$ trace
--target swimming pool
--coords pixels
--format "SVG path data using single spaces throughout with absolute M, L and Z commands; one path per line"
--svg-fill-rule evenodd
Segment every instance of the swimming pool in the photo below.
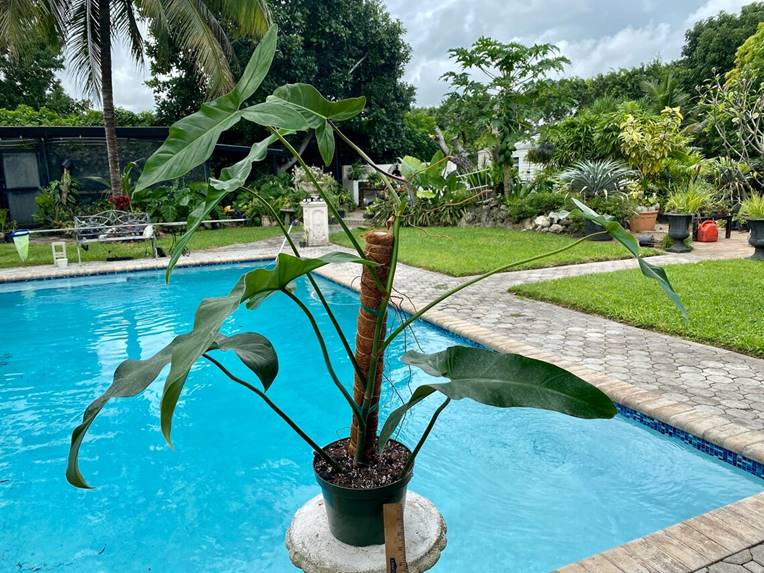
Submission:
M 319 491 L 310 469 L 311 452 L 255 397 L 199 363 L 192 372 L 174 421 L 175 452 L 166 447 L 158 427 L 159 383 L 137 398 L 110 402 L 92 428 L 81 452 L 81 468 L 96 490 L 80 492 L 63 479 L 70 433 L 88 403 L 109 385 L 114 368 L 125 358 L 147 357 L 190 326 L 200 298 L 226 293 L 246 266 L 178 269 L 169 288 L 159 272 L 0 285 L 0 514 L 0 571 L 145 572 L 292 572 L 282 539 L 295 510 Z M 432 499 L 443 513 L 450 529 L 447 549 L 433 571 L 441 573 L 468 571 L 541 573 L 763 490 L 761 480 L 624 418 L 587 421 L 541 411 L 492 409 L 462 400 L 446 410 L 417 462 L 412 488 Z M 304 317 L 286 297 L 274 296 L 255 312 L 239 311 L 222 330 L 228 333 L 241 329 L 260 331 L 275 343 L 282 371 L 268 394 L 322 444 L 347 435 L 348 408 L 326 376 L 316 341 L 309 335 Z M 347 332 L 354 328 L 358 296 L 325 280 L 321 284 Z M 455 343 L 454 336 L 421 322 L 408 342 L 431 352 Z M 400 438 L 411 445 L 437 404 L 423 404 L 406 421 Z M 402 394 L 427 377 L 416 371 L 409 385 L 407 367 L 394 361 L 387 372 Z M 334 354 L 340 375 L 350 382 L 353 375 L 341 352 Z M 298 283 L 299 294 L 322 316 L 306 282 Z M 388 389 L 383 399 L 387 410 L 396 405 L 396 392 Z M 226 355 L 225 362 L 245 377 L 247 372 Z M 403 339 L 392 350 L 396 356 L 403 352 Z

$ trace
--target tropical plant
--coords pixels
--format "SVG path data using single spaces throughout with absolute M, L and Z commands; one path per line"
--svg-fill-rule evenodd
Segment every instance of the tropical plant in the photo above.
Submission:
M 402 360 L 433 376 L 448 379 L 420 385 L 403 405 L 393 410 L 379 431 L 378 413 L 384 363 L 392 342 L 428 311 L 460 291 L 495 274 L 515 268 L 527 260 L 506 264 L 447 290 L 387 333 L 387 312 L 395 287 L 403 209 L 416 198 L 408 178 L 380 172 L 390 197 L 397 202 L 390 229 L 366 234 L 366 252 L 341 219 L 332 201 L 287 137 L 284 131 L 315 132 L 318 147 L 327 165 L 333 159 L 335 137 L 339 137 L 364 160 L 379 171 L 363 150 L 344 134 L 337 124 L 360 114 L 366 105 L 363 97 L 329 101 L 310 85 L 294 84 L 280 87 L 264 102 L 242 108 L 247 97 L 255 91 L 269 67 L 276 47 L 276 30 L 271 29 L 257 50 L 247 71 L 232 92 L 208 104 L 199 112 L 174 124 L 167 141 L 147 162 L 136 188 L 141 191 L 160 181 L 180 177 L 205 161 L 223 130 L 220 125 L 232 125 L 232 118 L 241 117 L 271 130 L 270 137 L 254 144 L 248 157 L 223 170 L 218 178 L 212 178 L 206 202 L 190 215 L 188 232 L 179 240 L 169 262 L 166 275 L 168 280 L 183 250 L 204 217 L 226 197 L 244 187 L 254 162 L 264 160 L 268 146 L 278 141 L 293 154 L 353 245 L 353 253 L 337 252 L 314 258 L 304 257 L 282 224 L 281 228 L 293 254 L 280 253 L 272 267 L 247 271 L 226 295 L 201 301 L 191 332 L 178 336 L 151 358 L 125 361 L 116 369 L 112 386 L 86 409 L 82 422 L 73 431 L 66 478 L 75 486 L 89 487 L 79 469 L 78 453 L 88 430 L 110 398 L 133 396 L 143 391 L 169 366 L 160 406 L 161 431 L 170 443 L 173 413 L 195 363 L 203 358 L 220 370 L 221 374 L 260 397 L 314 452 L 314 468 L 324 481 L 346 480 L 354 487 L 353 470 L 361 465 L 378 472 L 379 460 L 398 448 L 387 444 L 407 411 L 434 394 L 443 400 L 414 449 L 401 458 L 398 468 L 378 476 L 383 484 L 394 483 L 407 476 L 441 412 L 453 402 L 467 398 L 490 406 L 542 408 L 582 418 L 610 418 L 617 412 L 609 397 L 577 376 L 557 366 L 524 356 L 455 345 L 434 354 L 407 352 Z M 284 296 L 305 313 L 322 350 L 328 376 L 320 380 L 332 384 L 348 404 L 350 436 L 340 448 L 322 448 L 285 412 L 276 405 L 267 392 L 278 377 L 278 360 L 271 342 L 253 331 L 226 336 L 220 330 L 233 325 L 231 315 L 242 306 L 253 310 L 269 296 Z M 333 262 L 359 264 L 363 273 L 356 345 L 354 352 L 312 272 Z M 334 368 L 335 354 L 313 316 L 290 285 L 304 276 L 333 324 L 339 351 L 346 355 L 355 375 L 352 394 Z M 608 221 L 580 203 L 576 203 L 586 217 L 599 224 L 636 257 L 645 276 L 655 279 L 684 314 L 684 308 L 663 270 L 640 258 L 637 241 L 616 222 Z M 262 384 L 261 388 L 231 373 L 215 356 L 219 351 L 233 351 Z M 398 195 L 392 182 L 406 191 Z
M 203 203 L 206 196 L 206 184 L 202 187 L 188 185 L 179 180 L 175 180 L 169 185 L 159 185 L 132 193 L 132 210 L 148 213 L 151 221 L 156 222 L 172 222 L 185 221 L 193 210 L 201 203 Z M 222 208 L 217 208 L 210 213 L 208 218 L 221 218 L 223 214 Z
M 591 161 L 586 160 L 577 162 L 569 169 L 560 174 L 560 179 L 569 185 L 572 191 L 579 193 L 585 198 L 589 198 L 602 195 L 606 197 L 610 194 L 621 193 L 625 185 L 634 177 L 635 173 L 621 162 L 610 160 L 599 160 Z
M 751 196 L 742 202 L 738 215 L 738 219 L 742 222 L 746 222 L 750 220 L 764 219 L 764 195 L 760 194 L 752 194 Z
M 30 36 L 36 34 L 67 45 L 72 65 L 80 81 L 102 105 L 112 195 L 122 195 L 119 158 L 117 145 L 112 76 L 112 41 L 118 37 L 125 40 L 136 63 L 143 63 L 144 41 L 138 21 L 147 20 L 152 37 L 160 40 L 174 38 L 184 52 L 191 55 L 196 67 L 209 81 L 210 91 L 216 95 L 231 88 L 233 79 L 228 63 L 233 53 L 230 45 L 213 13 L 217 11 L 237 22 L 241 33 L 247 35 L 261 35 L 267 27 L 269 16 L 264 0 L 177 0 L 170 2 L 151 0 L 21 0 L 0 3 L 0 47 L 19 57 Z
M 718 192 L 720 201 L 731 208 L 739 206 L 741 202 L 749 196 L 753 187 L 756 183 L 757 174 L 748 163 L 735 161 L 728 157 L 718 157 L 707 161 L 707 170 L 709 178 Z
M 676 108 L 683 109 L 689 104 L 689 96 L 682 90 L 678 81 L 672 72 L 670 71 L 659 80 L 645 80 L 640 84 L 653 112 L 659 113 L 666 108 Z
M 674 192 L 670 194 L 664 208 L 669 212 L 685 214 L 695 214 L 712 208 L 717 202 L 714 192 L 710 185 L 704 181 L 700 180 L 696 180 L 689 183 L 686 189 Z
M 120 187 L 124 195 L 129 196 L 132 200 L 135 191 L 134 178 L 133 173 L 139 165 L 134 161 L 129 161 L 122 170 L 120 181 Z M 108 193 L 112 188 L 111 181 L 105 178 L 96 176 L 90 176 L 85 178 L 102 185 L 104 191 Z

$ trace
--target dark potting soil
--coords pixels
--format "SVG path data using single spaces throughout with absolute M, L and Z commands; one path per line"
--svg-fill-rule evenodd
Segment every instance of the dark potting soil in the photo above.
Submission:
M 386 486 L 400 479 L 403 469 L 410 454 L 409 450 L 399 442 L 389 441 L 381 455 L 380 455 L 368 465 L 354 467 L 352 457 L 348 454 L 347 447 L 349 439 L 344 439 L 325 447 L 324 451 L 335 460 L 342 469 L 340 474 L 332 466 L 318 456 L 314 457 L 314 469 L 321 478 L 335 485 L 355 489 L 368 489 Z

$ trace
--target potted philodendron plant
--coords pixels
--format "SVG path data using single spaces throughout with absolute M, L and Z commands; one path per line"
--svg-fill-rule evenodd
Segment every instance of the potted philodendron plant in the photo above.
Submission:
M 673 244 L 665 250 L 674 253 L 684 253 L 689 252 L 693 249 L 684 242 L 690 237 L 690 227 L 693 217 L 701 211 L 710 208 L 714 202 L 713 193 L 709 187 L 700 181 L 693 181 L 688 185 L 687 189 L 675 192 L 670 195 L 665 205 L 669 222 L 669 234 Z
M 339 129 L 337 123 L 361 114 L 366 103 L 363 97 L 334 101 L 327 100 L 313 87 L 302 83 L 281 86 L 261 104 L 244 104 L 255 93 L 269 69 L 276 46 L 275 26 L 263 38 L 234 90 L 202 107 L 200 111 L 172 125 L 168 139 L 146 163 L 137 186 L 141 190 L 164 180 L 180 177 L 208 159 L 220 135 L 243 119 L 268 129 L 271 135 L 253 145 L 248 156 L 211 179 L 207 199 L 190 214 L 188 231 L 178 242 L 167 268 L 167 279 L 199 223 L 229 194 L 244 190 L 254 162 L 265 159 L 268 146 L 280 141 L 304 169 L 308 166 L 286 137 L 292 132 L 315 132 L 319 151 L 327 165 L 332 159 L 337 135 L 380 175 L 397 205 L 389 228 L 367 234 L 365 251 L 341 220 L 330 197 L 307 168 L 306 173 L 347 235 L 354 252 L 335 252 L 313 258 L 303 257 L 286 230 L 281 227 L 293 253 L 278 255 L 273 268 L 256 268 L 242 275 L 227 295 L 201 300 L 192 331 L 178 336 L 155 355 L 141 360 L 126 360 L 116 369 L 111 386 L 86 409 L 82 422 L 73 431 L 66 475 L 70 483 L 81 488 L 89 487 L 79 468 L 78 455 L 87 431 L 110 398 L 134 396 L 146 389 L 169 366 L 161 398 L 160 425 L 166 440 L 170 442 L 173 413 L 195 363 L 204 359 L 216 367 L 222 376 L 246 388 L 267 404 L 313 451 L 313 469 L 326 501 L 329 528 L 337 539 L 358 546 L 383 543 L 382 504 L 404 500 L 408 482 L 412 479 L 415 461 L 441 412 L 453 402 L 467 398 L 489 406 L 541 408 L 587 419 L 613 417 L 617 412 L 611 400 L 597 388 L 558 366 L 524 356 L 456 345 L 433 354 L 407 352 L 402 360 L 441 380 L 419 386 L 407 401 L 392 412 L 378 429 L 378 415 L 384 365 L 391 343 L 425 313 L 455 293 L 494 274 L 522 265 L 529 260 L 506 264 L 447 291 L 388 332 L 387 313 L 397 271 L 402 209 L 416 197 L 407 178 L 381 172 L 368 156 Z M 268 396 L 268 389 L 279 380 L 277 352 L 266 338 L 254 332 L 221 333 L 223 323 L 241 306 L 254 310 L 269 296 L 286 296 L 307 316 L 325 360 L 327 388 L 340 393 L 348 405 L 348 436 L 325 447 L 319 444 Z M 356 263 L 362 271 L 361 292 L 355 347 L 351 346 L 312 272 L 331 263 Z M 291 287 L 294 280 L 307 280 L 335 329 L 338 342 L 354 372 L 353 389 L 337 376 L 326 340 L 313 315 Z M 639 258 L 638 244 L 618 223 L 606 220 L 579 202 L 584 217 L 600 225 L 636 257 L 645 276 L 656 280 L 683 313 L 683 308 L 664 271 Z M 443 400 L 413 448 L 390 439 L 407 411 L 423 401 L 438 396 Z M 230 372 L 218 359 L 218 352 L 233 351 L 260 382 L 246 380 Z M 257 192 L 249 191 L 269 209 L 269 205 Z M 555 251 L 567 250 L 587 238 Z
M 750 258 L 756 260 L 764 260 L 764 195 L 755 194 L 742 202 L 738 215 L 738 219 L 742 222 L 747 223 L 750 230 L 749 244 L 755 248 L 755 252 Z

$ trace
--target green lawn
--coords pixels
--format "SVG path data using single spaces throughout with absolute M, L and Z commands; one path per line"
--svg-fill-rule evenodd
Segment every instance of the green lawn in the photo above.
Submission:
M 191 251 L 217 248 L 239 243 L 248 243 L 280 235 L 278 227 L 227 227 L 219 229 L 198 231 L 191 240 L 189 247 Z M 94 243 L 89 245 L 88 251 L 82 251 L 82 261 L 101 261 L 113 256 L 140 258 L 152 256 L 150 243 L 142 241 L 131 243 Z M 29 252 L 29 258 L 26 265 L 52 264 L 52 255 L 50 242 L 31 242 Z M 0 269 L 22 265 L 13 243 L 0 243 Z M 73 239 L 66 239 L 69 262 L 76 262 L 77 256 Z M 169 252 L 172 241 L 172 237 L 166 236 L 159 240 L 158 244 Z
M 502 228 L 431 228 L 405 228 L 401 230 L 400 260 L 405 263 L 454 276 L 465 276 L 479 274 L 511 262 L 518 261 L 570 245 L 574 240 L 566 236 L 518 231 Z M 518 267 L 514 270 L 548 267 L 588 262 L 621 259 L 630 257 L 625 248 L 614 242 L 599 242 L 587 241 L 568 251 Z M 331 235 L 331 241 L 344 246 L 351 246 L 343 232 Z M 656 254 L 655 250 L 643 249 L 643 255 Z M 363 233 L 355 230 L 356 236 L 360 238 Z
M 689 312 L 689 325 L 684 325 L 679 314 L 654 281 L 643 278 L 637 270 L 582 276 L 514 287 L 511 292 L 604 316 L 622 322 L 675 335 L 757 356 L 764 357 L 764 263 L 747 260 L 728 260 L 669 266 L 665 268 L 675 289 L 680 295 Z

